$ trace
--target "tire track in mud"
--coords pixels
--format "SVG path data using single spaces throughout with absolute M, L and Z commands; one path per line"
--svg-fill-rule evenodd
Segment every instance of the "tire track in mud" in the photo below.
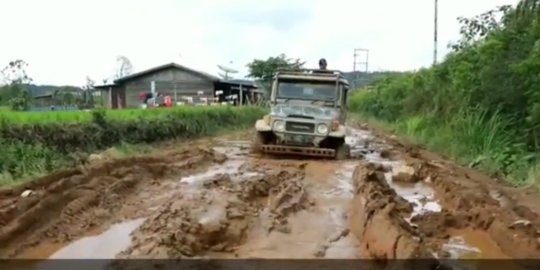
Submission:
M 22 189 L 0 193 L 0 224 L 7 224 L 0 229 L 0 238 L 9 244 L 0 251 L 10 256 L 32 252 L 32 242 L 21 242 L 22 238 L 66 242 L 74 238 L 87 235 L 94 227 L 103 228 L 121 220 L 128 220 L 130 225 L 120 233 L 127 240 L 115 250 L 99 256 L 127 258 L 368 258 L 380 260 L 414 258 L 441 260 L 451 258 L 540 258 L 539 221 L 535 211 L 514 200 L 507 191 L 483 184 L 454 166 L 421 154 L 390 139 L 385 141 L 382 136 L 375 137 L 371 131 L 350 129 L 348 143 L 352 145 L 353 159 L 344 161 L 307 160 L 291 158 L 264 157 L 248 154 L 249 143 L 227 141 L 214 145 L 212 150 L 195 150 L 180 152 L 175 156 L 118 162 L 125 165 L 103 165 L 55 182 L 43 180 L 34 184 L 35 195 L 22 199 L 18 197 Z M 82 255 L 74 250 L 76 245 L 67 245 L 55 255 L 71 258 Z M 96 237 L 103 238 L 119 236 L 106 236 L 107 232 Z
M 49 247 L 60 246 L 92 231 L 97 231 L 127 217 L 148 214 L 140 207 L 141 203 L 137 197 L 132 194 L 143 194 L 148 190 L 160 189 L 161 181 L 172 175 L 181 175 L 206 167 L 210 162 L 222 162 L 223 156 L 207 149 L 196 149 L 174 152 L 165 157 L 135 157 L 86 167 L 55 174 L 14 189 L 0 192 L 0 243 L 0 254 L 2 258 L 50 255 Z M 47 247 L 38 252 L 31 249 L 38 245 Z M 29 191 L 29 196 L 20 196 L 23 190 Z M 27 249 L 32 252 L 26 254 Z
M 184 178 L 179 181 L 185 186 L 171 198 L 170 202 L 162 207 L 139 228 L 134 233 L 134 241 L 131 247 L 119 255 L 120 258 L 160 257 L 165 258 L 205 257 L 220 258 L 310 258 L 323 257 L 332 251 L 336 257 L 355 257 L 354 239 L 350 237 L 347 222 L 348 207 L 352 196 L 350 177 L 335 176 L 336 168 L 341 168 L 341 163 L 335 162 L 287 160 L 274 160 L 244 157 L 237 158 L 231 157 L 225 164 L 230 166 L 211 168 L 208 172 Z M 348 190 L 342 190 L 343 180 Z M 338 246 L 334 244 L 345 238 Z

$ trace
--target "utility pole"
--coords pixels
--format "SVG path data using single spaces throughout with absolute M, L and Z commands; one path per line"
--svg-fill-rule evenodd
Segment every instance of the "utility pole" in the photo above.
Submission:
M 433 61 L 433 65 L 436 65 L 437 63 L 437 53 L 438 41 L 437 37 L 438 33 L 438 0 L 434 0 L 434 44 Z
M 359 73 L 357 69 L 357 65 L 358 66 L 364 65 L 364 72 L 367 73 L 368 71 L 369 51 L 368 49 L 356 48 L 354 50 L 353 72 L 355 75 L 354 81 L 352 83 L 352 89 L 356 89 L 357 83 L 359 79 Z M 360 55 L 362 55 L 362 53 L 365 57 L 363 61 L 359 59 Z

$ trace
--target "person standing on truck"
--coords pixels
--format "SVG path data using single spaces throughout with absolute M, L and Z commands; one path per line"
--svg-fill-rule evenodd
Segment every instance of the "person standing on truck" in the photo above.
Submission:
M 327 63 L 325 58 L 321 58 L 319 61 L 319 69 L 324 70 L 328 69 L 327 68 Z

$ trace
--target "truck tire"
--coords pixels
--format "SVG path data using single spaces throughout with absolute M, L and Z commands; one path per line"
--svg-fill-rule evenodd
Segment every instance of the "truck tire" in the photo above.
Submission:
M 336 148 L 335 160 L 345 160 L 349 158 L 350 156 L 350 149 L 349 145 L 344 142 L 341 142 Z
M 252 153 L 253 153 L 257 154 L 262 152 L 261 149 L 261 147 L 264 143 L 264 135 L 259 132 L 257 132 L 254 137 L 252 145 Z

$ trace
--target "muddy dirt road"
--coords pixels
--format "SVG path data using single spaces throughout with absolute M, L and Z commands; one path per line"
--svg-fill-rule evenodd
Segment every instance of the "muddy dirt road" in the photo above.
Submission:
M 347 161 L 315 160 L 270 157 L 250 154 L 249 133 L 213 139 L 198 140 L 157 155 L 102 162 L 48 176 L 20 187 L 0 192 L 0 257 L 7 258 L 342 258 L 350 259 L 361 258 L 389 259 L 400 258 L 540 258 L 540 199 L 535 193 L 507 188 L 477 172 L 458 167 L 434 155 L 379 133 L 358 127 L 350 129 L 347 141 L 352 147 L 353 157 Z

